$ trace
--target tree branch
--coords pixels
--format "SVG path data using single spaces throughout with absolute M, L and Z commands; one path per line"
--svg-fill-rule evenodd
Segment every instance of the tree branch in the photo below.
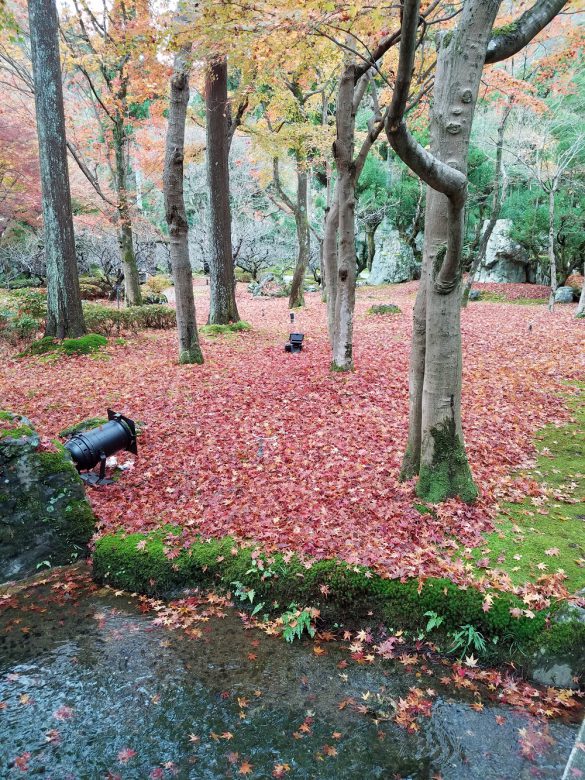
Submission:
M 519 52 L 523 48 L 543 29 L 544 29 L 570 0 L 537 0 L 533 6 L 522 14 L 517 21 L 498 31 L 496 29 L 488 45 L 485 63 L 490 64 L 498 62 L 508 58 Z

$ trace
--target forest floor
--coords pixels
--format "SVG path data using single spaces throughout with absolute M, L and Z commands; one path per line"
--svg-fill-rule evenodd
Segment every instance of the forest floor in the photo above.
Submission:
M 579 442 L 585 422 L 577 381 L 585 375 L 585 321 L 574 320 L 574 306 L 557 306 L 551 315 L 545 306 L 483 301 L 471 303 L 462 315 L 464 359 L 463 418 L 467 449 L 481 498 L 471 507 L 454 499 L 438 507 L 423 507 L 414 495 L 414 483 L 399 483 L 398 476 L 407 433 L 409 344 L 416 283 L 358 290 L 354 336 L 355 371 L 349 374 L 331 373 L 324 304 L 317 293 L 306 295 L 306 307 L 296 314 L 295 329 L 305 333 L 305 349 L 297 356 L 283 352 L 290 325 L 286 299 L 253 299 L 243 284 L 238 285 L 239 315 L 253 326 L 249 332 L 203 337 L 204 366 L 177 366 L 175 331 L 154 331 L 110 341 L 105 353 L 80 357 L 3 359 L 0 380 L 1 407 L 28 415 L 43 435 L 54 438 L 62 428 L 86 418 L 102 416 L 108 406 L 144 423 L 137 460 L 115 484 L 89 490 L 89 497 L 100 520 L 98 535 L 114 530 L 146 531 L 170 524 L 184 528 L 179 544 L 187 546 L 190 539 L 229 536 L 258 543 L 266 549 L 298 553 L 307 561 L 333 556 L 391 578 L 446 576 L 461 584 L 482 581 L 504 590 L 544 576 L 543 593 L 562 593 L 564 578 L 570 592 L 585 585 L 585 551 L 582 540 L 584 463 Z M 198 323 L 206 321 L 208 289 L 203 279 L 195 280 Z M 366 313 L 370 305 L 395 302 L 402 314 L 379 316 Z M 514 298 L 526 299 L 530 286 L 510 285 Z M 540 445 L 534 435 L 548 425 Z

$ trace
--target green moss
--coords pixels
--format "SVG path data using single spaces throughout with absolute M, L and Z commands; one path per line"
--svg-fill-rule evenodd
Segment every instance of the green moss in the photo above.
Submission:
M 464 448 L 462 443 L 456 431 L 454 420 L 447 418 L 444 422 L 431 430 L 434 441 L 433 460 L 430 466 L 421 463 L 419 478 L 416 489 L 417 495 L 424 500 L 433 503 L 439 503 L 450 497 L 460 497 L 464 502 L 472 503 L 477 497 L 477 489 L 474 484 Z
M 14 428 L 5 429 L 0 432 L 0 439 L 3 438 L 20 439 L 18 438 L 28 437 L 36 435 L 34 430 L 29 426 L 25 425 L 21 425 Z
M 397 306 L 393 304 L 378 304 L 372 306 L 367 310 L 367 314 L 374 315 L 397 314 L 401 314 L 401 309 Z
M 12 413 L 5 411 L 0 411 L 0 420 L 4 421 L 8 421 L 12 420 L 14 416 Z
M 488 638 L 498 637 L 502 642 L 527 642 L 540 634 L 545 624 L 545 613 L 540 613 L 533 619 L 511 617 L 510 608 L 522 606 L 522 602 L 512 594 L 493 592 L 493 608 L 485 613 L 482 607 L 484 594 L 474 589 L 461 589 L 447 579 L 428 579 L 421 589 L 417 580 L 402 581 L 383 579 L 358 567 L 351 568 L 342 561 L 321 559 L 307 570 L 295 556 L 288 562 L 276 554 L 262 571 L 255 567 L 251 548 L 237 548 L 231 538 L 196 542 L 170 560 L 165 556 L 165 531 L 157 531 L 147 535 L 118 533 L 105 536 L 98 540 L 93 558 L 94 576 L 99 581 L 133 591 L 159 595 L 198 585 L 231 589 L 235 580 L 256 591 L 256 601 L 284 604 L 294 601 L 319 607 L 324 620 L 338 622 L 346 618 L 353 619 L 381 620 L 389 625 L 418 630 L 425 624 L 425 611 L 432 610 L 443 616 L 445 630 L 455 629 L 466 623 L 472 624 Z M 330 588 L 326 599 L 320 589 L 324 584 Z
M 66 531 L 69 541 L 78 546 L 85 546 L 92 535 L 95 527 L 95 519 L 91 507 L 86 499 L 70 500 L 65 510 L 65 514 L 67 522 Z
M 59 349 L 59 342 L 54 337 L 46 336 L 35 341 L 22 353 L 19 356 L 43 355 L 55 351 Z
M 183 365 L 192 364 L 197 364 L 201 365 L 204 361 L 202 353 L 199 345 L 195 346 L 192 346 L 190 350 L 184 350 L 180 353 L 179 360 L 179 364 Z
M 98 417 L 94 417 L 80 422 L 63 429 L 59 433 L 60 438 L 67 438 L 83 431 L 90 430 L 108 422 L 107 418 Z
M 251 324 L 241 320 L 239 321 L 227 324 L 210 324 L 202 326 L 200 330 L 203 334 L 211 336 L 222 335 L 239 332 L 243 332 L 251 330 Z
M 515 503 L 506 502 L 501 505 L 502 516 L 498 523 L 497 531 L 487 536 L 485 548 L 475 553 L 475 557 L 487 557 L 493 567 L 505 568 L 516 584 L 534 581 L 541 575 L 562 569 L 567 576 L 566 585 L 571 592 L 585 587 L 585 538 L 583 534 L 585 513 L 585 452 L 582 445 L 585 435 L 585 406 L 582 392 L 569 401 L 574 413 L 574 422 L 560 427 L 550 426 L 538 433 L 537 446 L 540 451 L 535 468 L 523 476 L 528 480 L 533 479 L 546 486 L 550 497 L 542 504 L 533 501 L 530 495 Z M 557 555 L 546 554 L 550 549 L 559 550 Z M 544 563 L 546 569 L 536 568 Z
M 99 334 L 89 334 L 76 338 L 64 339 L 60 345 L 63 352 L 67 355 L 84 355 L 96 352 L 107 345 L 107 338 Z
M 518 28 L 518 22 L 512 22 L 497 28 L 492 28 L 492 38 L 506 36 L 515 34 Z
M 76 471 L 75 466 L 64 449 L 62 451 L 54 452 L 41 451 L 37 453 L 39 464 L 39 477 L 44 478 L 59 473 Z

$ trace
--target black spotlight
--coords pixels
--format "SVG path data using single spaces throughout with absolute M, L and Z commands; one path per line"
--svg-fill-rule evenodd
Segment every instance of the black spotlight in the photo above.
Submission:
M 103 424 L 96 428 L 76 434 L 64 445 L 69 452 L 78 471 L 93 469 L 99 462 L 100 466 L 99 478 L 96 474 L 81 475 L 86 481 L 96 484 L 105 484 L 105 466 L 107 457 L 121 450 L 128 451 L 137 454 L 135 423 L 130 419 L 108 408 L 108 422 Z
M 304 338 L 304 334 L 300 333 L 291 333 L 289 337 L 289 342 L 285 346 L 285 352 L 297 353 L 302 351 L 302 347 Z

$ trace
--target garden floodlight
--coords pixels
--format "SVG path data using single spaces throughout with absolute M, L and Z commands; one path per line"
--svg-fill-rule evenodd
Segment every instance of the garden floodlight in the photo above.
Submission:
M 99 463 L 100 467 L 99 477 L 95 475 L 81 475 L 83 479 L 91 483 L 105 484 L 105 466 L 107 457 L 121 450 L 128 451 L 137 454 L 136 434 L 135 423 L 130 419 L 108 408 L 108 422 L 97 427 L 74 435 L 64 446 L 69 452 L 78 471 L 88 471 L 92 469 Z
M 289 338 L 289 342 L 285 346 L 285 352 L 296 353 L 302 351 L 302 347 L 304 338 L 304 334 L 300 333 L 291 333 Z

